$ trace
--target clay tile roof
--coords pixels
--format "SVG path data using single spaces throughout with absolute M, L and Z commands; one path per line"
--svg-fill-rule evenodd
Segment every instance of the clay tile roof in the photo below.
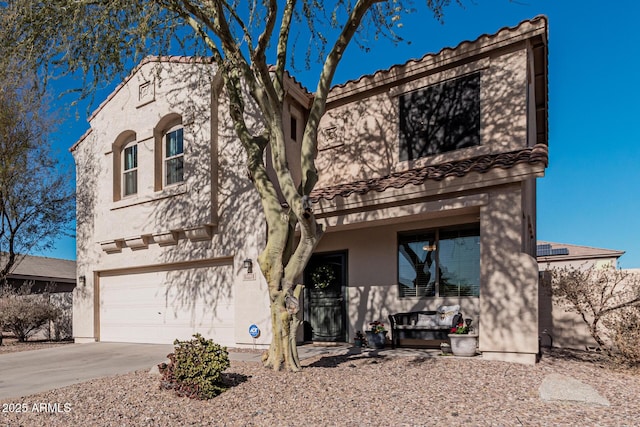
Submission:
M 351 86 L 355 86 L 361 83 L 386 75 L 400 74 L 399 71 L 404 70 L 412 66 L 416 66 L 430 58 L 436 58 L 444 53 L 453 52 L 462 48 L 478 43 L 488 43 L 502 35 L 505 37 L 511 36 L 516 37 L 519 31 L 523 31 L 532 26 L 536 26 L 542 24 L 546 26 L 547 17 L 543 15 L 539 15 L 531 19 L 524 20 L 515 26 L 505 26 L 493 34 L 485 33 L 473 40 L 467 40 L 460 42 L 456 47 L 445 47 L 436 53 L 429 53 L 418 59 L 408 59 L 405 63 L 394 65 L 387 69 L 380 69 L 371 74 L 366 74 L 354 79 L 332 86 L 329 98 L 333 96 L 337 96 Z
M 421 185 L 427 180 L 440 181 L 448 177 L 462 177 L 471 172 L 484 173 L 494 168 L 508 169 L 518 164 L 525 163 L 532 164 L 541 163 L 547 166 L 548 162 L 548 147 L 543 144 L 538 144 L 533 147 L 513 152 L 484 155 L 468 159 L 434 165 L 430 165 L 405 171 L 393 173 L 384 177 L 374 178 L 336 185 L 313 190 L 309 198 L 315 203 L 322 199 L 331 200 L 337 196 L 347 197 L 354 193 L 362 195 L 372 191 L 382 192 L 390 188 L 398 189 L 410 184 Z

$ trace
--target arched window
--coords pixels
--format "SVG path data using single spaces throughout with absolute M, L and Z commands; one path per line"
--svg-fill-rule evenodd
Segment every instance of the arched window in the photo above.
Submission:
M 182 118 L 179 114 L 171 113 L 161 119 L 154 129 L 154 133 L 155 147 L 154 152 L 155 160 L 154 187 L 155 191 L 159 191 L 168 186 L 179 184 L 185 180 L 184 169 L 184 128 L 182 122 Z
M 164 138 L 165 142 L 164 147 L 164 182 L 166 186 L 182 182 L 184 179 L 184 154 L 183 131 L 182 125 L 172 127 L 165 135 Z
M 137 194 L 138 188 L 138 149 L 136 132 L 128 130 L 121 133 L 116 139 L 112 146 L 113 160 L 113 200 L 117 201 L 125 197 Z
M 137 193 L 137 168 L 138 170 L 137 142 L 133 141 L 124 147 L 122 159 L 123 161 L 123 197 L 129 196 Z

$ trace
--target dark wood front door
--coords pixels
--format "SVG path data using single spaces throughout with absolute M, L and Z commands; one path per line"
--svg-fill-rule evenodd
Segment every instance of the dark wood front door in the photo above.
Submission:
M 307 323 L 305 330 L 305 340 L 310 341 L 338 342 L 346 340 L 346 319 L 344 293 L 346 285 L 346 251 L 336 253 L 314 254 L 308 264 L 304 274 L 305 294 L 305 319 Z

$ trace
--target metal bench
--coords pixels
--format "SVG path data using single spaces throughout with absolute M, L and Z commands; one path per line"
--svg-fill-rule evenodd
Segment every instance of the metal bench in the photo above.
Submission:
M 437 325 L 430 322 L 426 322 L 425 319 L 434 318 L 442 313 L 438 311 L 414 311 L 388 315 L 392 337 L 392 348 L 399 346 L 400 339 L 444 340 L 448 340 L 448 335 L 453 327 L 457 326 L 462 321 L 463 316 L 459 311 L 453 316 L 450 324 L 442 325 Z

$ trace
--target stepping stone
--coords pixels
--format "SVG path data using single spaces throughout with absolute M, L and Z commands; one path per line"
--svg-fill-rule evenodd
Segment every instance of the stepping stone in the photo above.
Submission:
M 543 381 L 539 389 L 540 399 L 547 401 L 563 401 L 578 402 L 595 405 L 610 406 L 609 401 L 598 393 L 594 388 L 575 379 L 570 377 L 558 374 L 549 374 Z

